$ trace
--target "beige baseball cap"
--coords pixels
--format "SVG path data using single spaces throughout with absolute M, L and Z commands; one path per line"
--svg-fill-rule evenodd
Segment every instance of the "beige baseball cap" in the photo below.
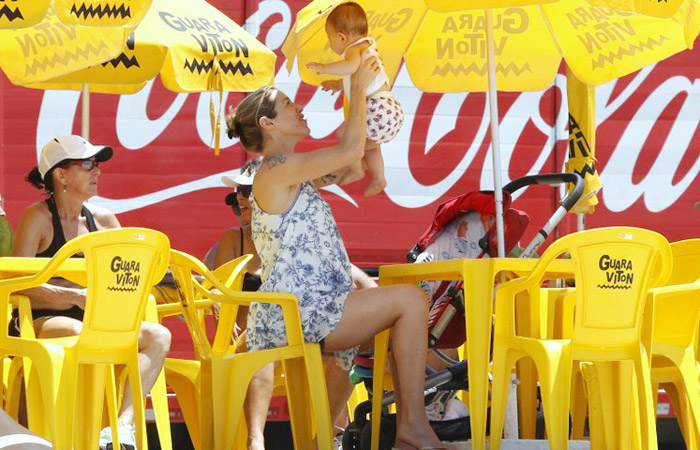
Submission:
M 243 166 L 239 174 L 226 175 L 222 176 L 222 182 L 227 186 L 232 188 L 236 188 L 240 185 L 252 185 L 254 180 L 255 174 L 259 165 L 259 161 L 252 161 Z
M 108 161 L 113 156 L 113 148 L 103 145 L 93 145 L 80 136 L 74 135 L 68 135 L 55 138 L 48 142 L 42 149 L 39 161 L 38 168 L 40 174 L 43 180 L 46 174 L 53 168 L 64 160 L 81 160 L 88 159 L 94 156 L 98 162 Z

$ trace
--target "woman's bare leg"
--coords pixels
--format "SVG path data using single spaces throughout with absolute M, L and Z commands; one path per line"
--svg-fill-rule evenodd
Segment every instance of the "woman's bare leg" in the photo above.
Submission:
M 247 446 L 248 450 L 265 450 L 264 437 L 264 429 L 274 386 L 274 363 L 269 363 L 258 370 L 251 380 L 248 388 L 244 406 L 244 413 L 248 429 L 248 435 Z
M 27 450 L 44 450 L 51 447 L 50 443 L 47 441 L 42 442 L 37 439 L 33 439 L 39 436 L 15 422 L 4 410 L 0 409 L 0 441 L 4 437 L 14 435 L 12 441 L 16 443 L 7 447 L 8 448 L 15 448 Z M 4 441 L 2 448 L 10 442 L 8 437 L 4 439 L 8 439 L 8 441 Z
M 35 333 L 38 338 L 52 338 L 72 336 L 80 334 L 82 327 L 82 322 L 76 319 L 64 316 L 54 316 L 52 317 L 42 317 L 34 320 L 34 325 Z
M 344 313 L 336 329 L 325 338 L 324 344 L 327 351 L 341 350 L 369 341 L 380 331 L 392 328 L 392 351 L 395 359 L 401 398 L 400 422 L 397 431 L 397 442 L 402 442 L 409 446 L 441 446 L 440 442 L 429 424 L 425 413 L 423 391 L 427 342 L 427 300 L 422 290 L 415 285 L 398 285 L 354 291 L 350 293 L 346 301 Z
M 139 367 L 141 378 L 141 382 L 144 395 L 150 392 L 164 364 L 165 358 L 169 350 L 171 341 L 171 335 L 168 329 L 161 325 L 149 322 L 142 322 L 138 342 L 139 350 Z M 119 415 L 119 424 L 129 425 L 133 424 L 134 417 L 133 406 L 133 400 L 127 380 L 121 409 Z
M 334 425 L 334 434 L 345 428 L 348 422 L 347 411 L 347 402 L 354 388 L 348 377 L 348 372 L 339 366 L 334 358 L 331 358 L 327 365 L 326 374 L 326 381 L 332 422 Z

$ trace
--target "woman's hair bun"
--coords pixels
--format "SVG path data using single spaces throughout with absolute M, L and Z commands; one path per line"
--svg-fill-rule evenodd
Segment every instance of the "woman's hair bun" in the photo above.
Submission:
M 239 138 L 242 133 L 242 129 L 241 124 L 237 116 L 237 109 L 233 109 L 226 117 L 227 127 L 227 134 L 230 139 Z

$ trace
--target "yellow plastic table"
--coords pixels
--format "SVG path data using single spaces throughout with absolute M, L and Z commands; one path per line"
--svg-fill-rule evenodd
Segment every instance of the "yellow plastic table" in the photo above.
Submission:
M 28 275 L 37 273 L 44 268 L 51 258 L 33 257 L 0 257 L 0 278 L 9 278 L 20 275 Z M 80 258 L 71 258 L 62 264 L 56 274 L 72 281 L 84 279 L 86 269 L 84 259 Z
M 472 448 L 478 450 L 485 449 L 488 394 L 488 370 L 490 359 L 490 347 L 493 306 L 493 293 L 498 274 L 502 272 L 511 272 L 520 276 L 532 271 L 538 259 L 502 258 L 486 258 L 484 259 L 458 259 L 415 264 L 406 264 L 383 266 L 379 268 L 379 284 L 383 286 L 404 283 L 414 284 L 423 280 L 462 280 L 464 284 L 465 314 L 466 322 L 466 353 L 469 387 L 468 405 L 470 413 Z M 373 392 L 381 393 L 388 349 L 389 330 L 385 330 L 375 337 Z M 573 275 L 574 267 L 572 261 L 567 259 L 558 259 L 552 263 L 547 272 L 547 278 L 560 278 Z M 377 425 L 381 423 L 381 395 L 374 395 L 372 413 L 372 450 L 378 449 L 379 441 L 379 429 Z

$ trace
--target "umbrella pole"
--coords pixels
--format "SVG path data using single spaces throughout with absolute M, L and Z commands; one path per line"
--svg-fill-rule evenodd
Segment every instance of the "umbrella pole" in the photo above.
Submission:
M 90 115 L 90 89 L 89 84 L 85 83 L 82 86 L 82 93 L 81 106 L 82 110 L 81 121 L 81 130 L 82 136 L 85 140 L 89 141 Z
M 493 35 L 493 23 L 492 12 L 490 9 L 486 9 L 487 57 L 489 78 L 489 90 L 488 95 L 489 103 L 492 146 L 492 156 L 494 176 L 494 192 L 496 211 L 496 221 L 498 252 L 498 257 L 505 257 L 504 231 L 503 216 L 503 205 L 500 152 L 499 123 L 495 67 L 495 43 Z
M 495 65 L 495 42 L 493 34 L 493 18 L 491 9 L 485 9 L 486 25 L 487 53 L 489 87 L 488 93 L 492 144 L 492 156 L 494 176 L 494 193 L 496 212 L 496 223 L 498 250 L 498 258 L 505 257 L 504 229 L 503 218 L 503 205 L 499 129 L 499 121 Z M 510 386 L 508 390 L 507 406 L 504 427 L 504 438 L 515 439 L 519 438 L 518 425 L 517 398 L 517 380 L 512 373 Z M 500 281 L 505 281 L 502 273 Z

